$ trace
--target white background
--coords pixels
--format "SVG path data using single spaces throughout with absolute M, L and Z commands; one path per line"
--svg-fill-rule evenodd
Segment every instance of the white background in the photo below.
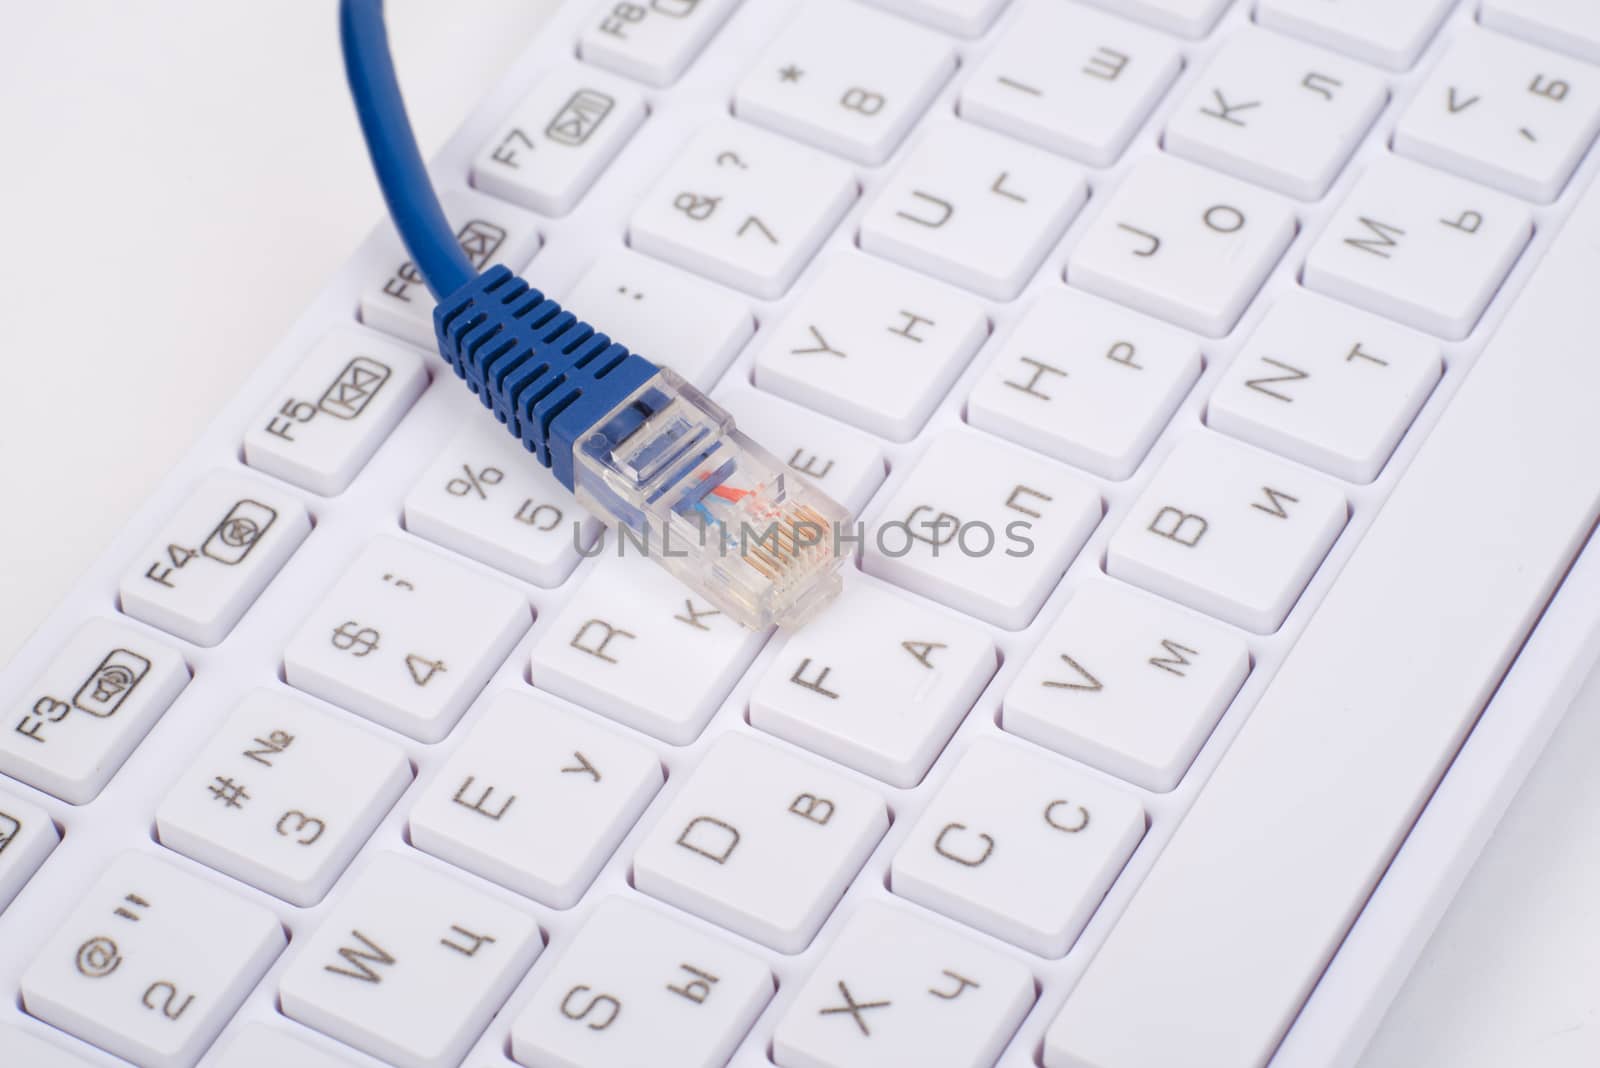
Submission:
M 9 6 L 0 40 L 0 605 L 0 666 L 7 661 L 105 543 L 378 218 L 381 208 L 342 81 L 334 0 L 268 4 L 226 0 L 61 0 Z M 1600 687 L 1590 686 L 1442 927 L 1368 1058 L 1372 1067 L 1591 1065 L 1599 1052 L 1600 830 L 1592 755 L 1600 741 Z M 538 28 L 559 0 L 389 0 L 391 31 L 402 79 L 425 153 L 441 141 Z
M 379 218 L 382 208 L 343 81 L 335 0 L 248 3 L 243 0 L 52 0 L 6 5 L 0 44 L 0 667 L 4 666 L 160 478 Z M 403 87 L 426 155 L 439 145 L 537 31 L 559 0 L 388 0 L 390 32 Z

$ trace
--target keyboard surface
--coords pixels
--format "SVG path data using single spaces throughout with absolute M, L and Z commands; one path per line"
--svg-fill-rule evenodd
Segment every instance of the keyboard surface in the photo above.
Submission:
M 1579 0 L 1351 0 L 1331 19 L 1324 0 L 573 0 L 435 162 L 447 210 L 474 264 L 507 263 L 610 333 L 710 392 L 746 430 L 862 518 L 860 556 L 835 607 L 794 635 L 741 630 L 649 562 L 626 557 L 431 354 L 431 301 L 391 230 L 381 226 L 4 676 L 0 773 L 0 1064 L 446 1068 L 669 1066 L 1223 1068 L 1266 1063 L 1586 536 L 1600 507 L 1600 431 L 1585 410 L 1600 381 L 1580 342 L 1600 325 L 1585 288 L 1600 271 L 1600 194 L 1588 194 L 1600 109 L 1600 24 Z M 1478 484 L 1502 492 L 1463 512 Z

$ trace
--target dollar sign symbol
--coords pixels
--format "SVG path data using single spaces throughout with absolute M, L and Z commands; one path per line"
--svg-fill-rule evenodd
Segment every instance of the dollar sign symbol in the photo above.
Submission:
M 376 629 L 363 626 L 355 621 L 347 621 L 334 630 L 331 641 L 334 647 L 351 653 L 357 657 L 365 657 L 377 649 L 380 635 Z

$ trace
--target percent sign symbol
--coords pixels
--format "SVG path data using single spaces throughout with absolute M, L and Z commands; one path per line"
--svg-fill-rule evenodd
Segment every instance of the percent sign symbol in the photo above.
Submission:
M 460 497 L 475 493 L 480 499 L 487 500 L 487 487 L 499 484 L 504 478 L 503 470 L 488 465 L 476 472 L 467 464 L 462 464 L 463 477 L 452 478 L 445 487 L 450 494 Z

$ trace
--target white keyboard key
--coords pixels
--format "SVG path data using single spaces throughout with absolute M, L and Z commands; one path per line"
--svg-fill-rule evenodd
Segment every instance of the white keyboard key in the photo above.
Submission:
M 1087 199 L 1088 187 L 1081 170 L 1049 153 L 965 123 L 948 120 L 931 125 L 905 155 L 861 218 L 860 247 L 996 300 L 1012 300 L 1022 289 Z
M 227 635 L 308 534 L 312 525 L 304 505 L 283 490 L 256 479 L 220 472 L 207 476 L 181 504 L 143 555 L 137 558 L 119 585 L 120 608 L 127 614 L 200 646 L 216 645 Z
M 769 742 L 738 732 L 722 736 L 710 747 L 639 846 L 633 862 L 633 882 L 638 889 L 778 951 L 795 954 L 806 947 L 889 826 L 884 801 L 854 781 Z
M 773 994 L 775 982 L 765 962 L 633 898 L 611 897 L 600 903 L 566 946 L 512 1026 L 511 1053 L 518 1062 L 531 1068 L 576 1068 L 607 1065 L 648 1065 L 652 1068 L 722 1068 Z
M 1369 482 L 1377 476 L 1441 375 L 1439 345 L 1426 337 L 1369 314 L 1301 289 L 1292 289 L 1274 305 L 1230 365 L 1209 401 L 1207 420 L 1212 427 L 1353 482 Z
M 1141 159 L 1117 187 L 1074 249 L 1066 273 L 1070 283 L 1210 337 L 1222 337 L 1232 328 L 1294 236 L 1297 222 L 1289 205 L 1278 197 L 1191 163 L 1163 154 Z
M 1067 953 L 1144 834 L 1147 823 L 1141 805 L 1130 796 L 1089 777 L 1056 758 L 1012 742 L 987 737 L 972 744 L 940 786 L 894 857 L 890 876 L 893 892 L 1042 956 L 1059 958 Z
M 429 382 L 422 353 L 366 330 L 343 326 L 334 330 L 317 343 L 300 366 L 244 437 L 244 456 L 249 465 L 315 493 L 330 496 L 343 491 L 391 433 Z
M 580 548 L 590 547 L 603 529 L 600 521 L 578 506 L 569 491 L 514 437 L 462 393 L 458 401 L 463 414 L 458 432 L 420 477 L 404 501 L 405 527 L 419 536 L 538 586 L 555 587 L 568 577 L 580 561 Z
M 1244 641 L 1223 627 L 1117 583 L 1096 579 L 1077 591 L 1027 660 L 1004 697 L 1003 726 L 1007 730 L 1145 788 L 1164 792 L 1176 786 L 1250 671 L 1251 657 Z
M 1091 962 L 1044 1038 L 1047 1068 L 1257 1065 L 1324 1060 L 1313 1033 L 1283 1039 L 1387 870 L 1592 531 L 1600 498 L 1600 424 L 1593 411 L 1600 380 L 1593 342 L 1600 324 L 1594 281 L 1600 274 L 1600 191 L 1591 186 L 1578 203 L 1351 555 Z M 1488 710 L 1501 729 L 1527 714 L 1526 705 L 1508 700 Z M 1512 1052 L 1504 1063 L 1542 1060 Z
M 189 670 L 180 654 L 122 622 L 94 618 L 83 624 L 8 714 L 7 729 L 0 731 L 0 771 L 73 804 L 85 804 L 98 794 L 189 681 Z
M 780 1068 L 883 1068 L 890 1065 L 938 1065 L 942 1068 L 991 1068 L 1035 1000 L 1034 978 L 1022 964 L 947 927 L 901 907 L 873 901 L 859 906 L 807 978 L 774 1033 L 774 1056 Z
M 885 161 L 955 69 L 955 52 L 948 40 L 931 31 L 864 6 L 842 0 L 823 0 L 797 6 L 796 15 L 757 59 L 735 91 L 736 114 L 787 135 L 868 165 Z
M 1328 189 L 1388 99 L 1384 78 L 1376 71 L 1346 58 L 1252 26 L 1230 37 L 1168 120 L 1162 145 L 1170 152 L 1303 200 L 1320 198 Z
M 471 192 L 445 192 L 440 197 L 445 212 L 470 263 L 477 271 L 499 263 L 520 274 L 538 250 L 541 242 L 533 216 L 498 199 Z M 359 311 L 362 322 L 432 352 L 437 346 L 432 315 L 436 302 L 413 263 L 409 261 L 393 225 L 384 224 L 377 261 L 393 264 L 387 273 L 375 279 L 360 297 Z
M 570 211 L 600 176 L 647 116 L 644 96 L 638 89 L 620 79 L 571 62 L 546 75 L 514 109 L 474 159 L 471 174 L 474 187 L 545 215 L 558 216 Z
M 910 787 L 919 782 L 997 669 L 997 653 L 985 629 L 926 607 L 857 579 L 810 625 L 789 637 L 760 679 L 750 697 L 749 720 L 755 726 L 895 786 Z M 904 714 L 908 701 L 917 708 L 915 717 Z
M 1123 15 L 1134 17 L 1166 31 L 1197 39 L 1209 32 L 1232 0 L 1088 0 L 1090 2 Z
M 764 643 L 766 634 L 745 628 L 705 602 L 657 564 L 644 558 L 636 543 L 623 541 L 620 559 L 617 539 L 607 536 L 599 560 L 558 615 L 548 623 L 533 648 L 531 674 L 535 685 L 672 744 L 686 744 L 697 736 Z
M 733 120 L 721 120 L 698 134 L 640 203 L 629 223 L 631 246 L 758 297 L 775 299 L 787 290 L 858 195 L 856 181 L 848 165 L 779 136 Z
M 665 780 L 659 759 L 650 749 L 591 719 L 559 709 L 522 692 L 508 691 L 497 696 L 415 802 L 409 817 L 410 840 L 418 848 L 557 909 L 574 906 Z
M 1335 4 L 1325 0 L 1256 0 L 1256 17 L 1261 25 L 1286 32 L 1392 70 L 1407 70 L 1416 60 L 1448 12 L 1455 4 L 1455 0 L 1340 0 Z
M 755 331 L 755 321 L 745 299 L 657 260 L 623 248 L 605 254 L 575 285 L 565 303 L 590 323 L 601 323 L 610 336 L 661 366 L 667 366 L 703 390 L 711 388 Z
M 594 5 L 594 16 L 580 36 L 579 51 L 584 60 L 655 86 L 666 86 L 677 79 L 723 24 L 741 0 L 653 0 L 648 4 L 626 0 L 598 0 Z
M 96 1066 L 45 1041 L 19 1029 L 0 1023 L 0 1054 L 5 1057 L 4 1063 L 22 1068 L 96 1068 Z M 306 1068 L 321 1068 L 312 1064 Z
M 443 739 L 530 623 L 530 606 L 516 591 L 415 544 L 390 535 L 375 538 L 346 569 L 290 642 L 283 658 L 288 683 L 423 742 Z
M 1483 0 L 1480 14 L 1483 25 L 1517 35 L 1546 47 L 1565 51 L 1589 62 L 1600 64 L 1600 8 L 1586 0 Z
M 225 1040 L 214 1063 L 215 1068 L 356 1068 L 353 1062 L 320 1049 L 280 1028 L 252 1021 L 238 1028 L 231 1040 Z
M 532 917 L 412 857 L 380 852 L 347 886 L 315 931 L 300 937 L 279 980 L 278 993 L 284 1013 L 345 1043 L 402 1068 L 456 1068 L 543 947 L 539 930 Z
M 1028 0 L 1002 31 L 992 51 L 976 64 L 960 95 L 962 117 L 1094 166 L 1107 166 L 1119 157 L 1182 68 L 1181 54 L 1173 41 L 1142 27 L 1082 6 L 1050 0 Z M 1063 57 L 1064 42 L 1072 42 L 1072 51 Z
M 208 866 L 297 905 L 310 906 L 324 896 L 413 777 L 409 760 L 398 746 L 284 692 L 261 689 L 248 694 L 209 743 L 189 760 L 155 815 L 160 842 Z
M 867 532 L 862 566 L 870 573 L 996 625 L 1015 631 L 1029 624 L 1103 514 L 1100 494 L 1087 480 L 1055 462 L 979 433 L 957 430 L 936 436 Z
M 287 942 L 282 926 L 272 912 L 148 854 L 128 852 L 115 859 L 67 919 L 48 940 L 20 981 L 24 1010 L 100 1048 L 147 1068 L 188 1068 L 196 1062 Z
M 1108 544 L 1108 573 L 1248 630 L 1270 634 L 1283 621 L 1346 522 L 1349 509 L 1341 492 L 1323 477 L 1215 435 L 1196 431 L 1181 440 L 1143 491 Z
M 901 268 L 852 252 L 834 258 L 818 269 L 813 282 L 767 337 L 754 362 L 755 385 L 895 441 L 909 441 L 923 425 L 990 332 L 983 306 L 972 297 Z
M 1560 54 L 1497 34 L 1470 28 L 1457 35 L 1400 120 L 1393 137 L 1396 151 L 1525 198 L 1548 204 L 1558 196 L 1600 129 L 1600 71 Z
M 857 515 L 885 479 L 886 460 L 881 446 L 871 437 L 798 406 L 746 386 L 741 382 L 718 390 L 712 398 L 730 412 L 742 428 L 758 428 L 762 444 L 838 502 Z
M 18 798 L 7 791 L 0 791 L 0 912 L 4 911 L 60 841 L 60 834 L 47 812 Z
M 1121 479 L 1131 475 L 1203 369 L 1199 346 L 1190 336 L 1129 310 L 1077 290 L 1053 288 L 1040 294 L 998 349 L 967 400 L 967 420 L 971 424 L 1106 478 Z
M 1009 0 L 872 0 L 876 5 L 919 20 L 946 32 L 968 37 L 977 37 L 985 31 Z
M 1364 173 L 1309 253 L 1303 279 L 1309 287 L 1446 339 L 1459 340 L 1471 331 L 1531 236 L 1532 220 L 1528 208 L 1507 196 L 1398 157 L 1382 156 Z

